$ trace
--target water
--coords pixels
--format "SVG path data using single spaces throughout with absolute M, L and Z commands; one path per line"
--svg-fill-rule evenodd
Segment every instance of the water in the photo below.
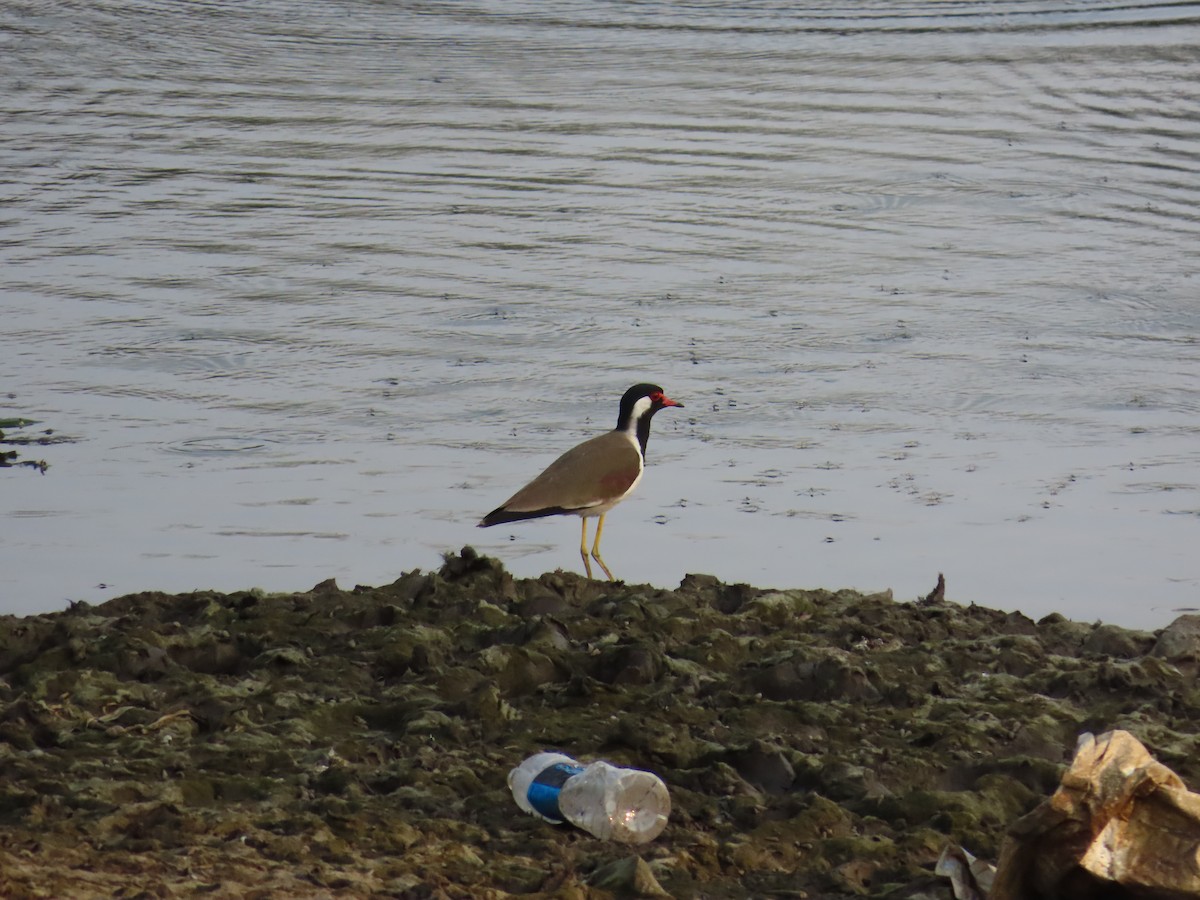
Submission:
M 657 416 L 643 485 L 606 522 L 604 557 L 620 578 L 669 586 L 697 570 L 758 585 L 892 588 L 899 600 L 925 594 L 944 571 L 951 600 L 1151 628 L 1200 603 L 1200 265 L 1199 4 L 1071 2 L 754 5 L 638 3 L 87 3 L 8 2 L 0 10 L 0 153 L 5 161 L 0 219 L 0 377 L 7 395 L 0 414 L 30 416 L 74 442 L 23 451 L 53 468 L 0 472 L 2 611 L 28 613 L 145 589 L 304 589 L 323 579 L 379 585 L 471 542 L 524 576 L 579 566 L 576 519 L 474 529 L 475 522 L 572 443 L 614 424 L 618 395 L 634 381 L 654 380 L 688 407 Z

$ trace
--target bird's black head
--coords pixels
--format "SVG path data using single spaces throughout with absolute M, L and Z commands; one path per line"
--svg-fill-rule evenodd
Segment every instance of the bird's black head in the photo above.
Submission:
M 652 384 L 644 383 L 635 385 L 627 390 L 621 399 L 618 425 L 618 429 L 625 430 L 632 419 L 648 418 L 663 407 L 683 407 L 682 403 L 673 400 L 666 396 L 662 388 Z
M 666 407 L 683 407 L 683 404 L 667 397 L 660 386 L 644 383 L 635 385 L 627 390 L 621 399 L 617 430 L 628 431 L 633 424 L 637 431 L 639 441 L 644 455 L 649 434 L 650 420 L 657 411 Z

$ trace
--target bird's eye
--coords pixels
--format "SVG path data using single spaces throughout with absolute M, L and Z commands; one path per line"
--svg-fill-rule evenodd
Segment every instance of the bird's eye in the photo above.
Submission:
M 651 401 L 655 403 L 661 401 L 663 395 L 659 392 L 652 392 L 650 396 Z

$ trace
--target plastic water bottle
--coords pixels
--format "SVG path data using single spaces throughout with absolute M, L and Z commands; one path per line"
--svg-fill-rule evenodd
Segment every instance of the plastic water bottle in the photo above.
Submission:
M 670 811 L 670 797 L 664 782 L 648 771 L 618 767 L 599 761 L 584 766 L 562 753 L 544 752 L 530 757 L 508 774 L 508 784 L 518 806 L 526 812 L 556 824 L 567 821 L 598 838 L 627 843 L 645 843 L 657 837 L 665 828 Z

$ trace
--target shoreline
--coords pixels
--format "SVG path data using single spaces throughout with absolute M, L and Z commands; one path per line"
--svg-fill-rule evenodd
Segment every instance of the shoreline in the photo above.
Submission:
M 608 897 L 658 889 L 673 897 L 816 896 L 950 896 L 931 870 L 946 843 L 994 861 L 1007 826 L 1051 794 L 1081 732 L 1127 729 L 1190 785 L 1200 784 L 1200 693 L 1191 685 L 1200 655 L 1200 616 L 1186 616 L 1154 633 L 1048 615 L 1041 620 L 932 598 L 911 603 L 850 591 L 761 589 L 691 574 L 674 590 L 588 580 L 564 571 L 521 580 L 468 547 L 434 572 L 410 571 L 389 585 L 342 590 L 329 581 L 301 593 L 140 593 L 42 615 L 0 618 L 0 818 L 10 840 L 0 854 L 0 896 L 102 898 L 136 887 L 154 896 L 425 897 Z M 663 836 L 638 848 L 609 843 L 521 814 L 504 784 L 508 769 L 543 748 L 653 770 L 670 789 L 674 810 Z

